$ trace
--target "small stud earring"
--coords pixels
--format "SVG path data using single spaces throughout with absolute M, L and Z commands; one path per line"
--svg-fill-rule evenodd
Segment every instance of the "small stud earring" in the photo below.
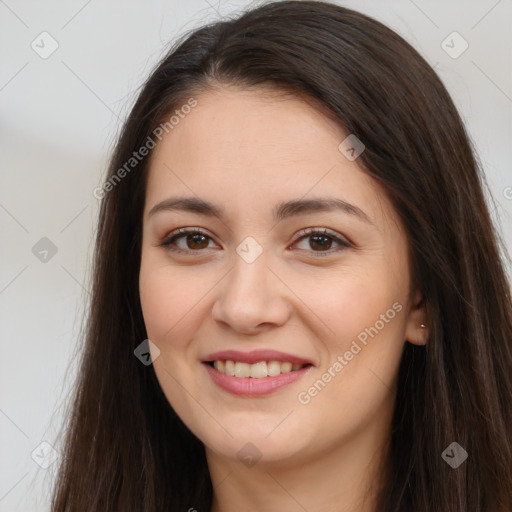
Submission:
M 426 325 L 422 323 L 421 325 L 420 323 L 420 327 L 423 329 L 426 328 Z

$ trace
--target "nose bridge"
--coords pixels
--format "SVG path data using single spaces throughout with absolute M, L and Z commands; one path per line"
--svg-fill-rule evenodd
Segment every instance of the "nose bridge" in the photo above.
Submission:
M 269 293 L 266 289 L 269 284 L 268 280 L 269 268 L 269 252 L 260 245 L 257 247 L 251 242 L 243 241 L 236 249 L 236 253 L 234 257 L 233 267 L 231 279 L 231 283 L 237 290 L 239 287 L 244 294 L 248 293 L 252 296 L 255 296 L 257 292 Z
M 274 323 L 281 324 L 286 321 L 290 312 L 286 299 L 283 295 L 284 287 L 279 285 L 279 281 L 268 268 L 269 262 L 269 252 L 263 250 L 262 246 L 254 240 L 245 239 L 236 249 L 232 270 L 227 274 L 225 282 L 213 308 L 214 319 L 230 324 L 235 330 L 246 331 L 253 330 L 262 324 Z
M 272 300 L 272 294 L 276 292 L 269 278 L 271 273 L 268 267 L 268 251 L 263 251 L 263 247 L 257 248 L 250 242 L 243 242 L 236 249 L 233 265 L 233 269 L 229 278 L 229 284 L 225 291 L 226 294 L 225 299 L 233 299 L 236 301 L 240 301 L 247 310 L 254 310 L 262 307 L 264 303 Z

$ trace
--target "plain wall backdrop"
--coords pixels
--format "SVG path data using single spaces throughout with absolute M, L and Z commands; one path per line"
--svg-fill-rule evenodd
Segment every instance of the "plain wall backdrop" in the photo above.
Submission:
M 78 2 L 0 0 L 0 226 L 1 232 L 0 293 L 0 512 L 41 512 L 49 510 L 49 496 L 59 454 L 58 436 L 64 416 L 65 399 L 76 374 L 75 354 L 80 350 L 78 336 L 88 295 L 89 269 L 99 202 L 92 192 L 101 183 L 113 142 L 143 80 L 176 37 L 186 31 L 257 4 L 249 1 L 184 0 L 120 1 L 85 0 Z M 419 0 L 339 1 L 340 4 L 369 14 L 396 30 L 428 60 L 446 85 L 464 119 L 483 166 L 495 202 L 490 207 L 510 252 L 512 245 L 512 47 L 510 27 L 512 8 L 511 0 L 435 1 Z

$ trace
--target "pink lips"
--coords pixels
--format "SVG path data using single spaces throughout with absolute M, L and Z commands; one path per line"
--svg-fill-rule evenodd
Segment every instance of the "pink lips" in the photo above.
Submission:
M 236 395 L 251 396 L 261 396 L 266 395 L 296 381 L 313 368 L 311 365 L 298 370 L 271 377 L 268 376 L 260 379 L 248 377 L 247 378 L 230 376 L 220 372 L 206 363 L 203 364 L 214 383 L 224 390 Z
M 260 396 L 264 396 L 296 381 L 302 377 L 313 368 L 312 363 L 305 359 L 289 354 L 272 350 L 257 350 L 250 352 L 244 352 L 233 350 L 212 353 L 205 360 L 203 365 L 214 383 L 222 389 L 233 394 L 238 395 L 251 397 Z M 262 378 L 240 377 L 230 376 L 217 370 L 207 363 L 216 360 L 229 360 L 253 364 L 262 361 L 273 361 L 290 362 L 293 364 L 304 364 L 309 365 L 304 368 L 275 376 L 269 376 Z

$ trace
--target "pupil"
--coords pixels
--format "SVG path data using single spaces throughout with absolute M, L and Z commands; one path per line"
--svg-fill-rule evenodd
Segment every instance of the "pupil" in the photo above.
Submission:
M 323 235 L 317 235 L 310 237 L 310 245 L 312 248 L 316 248 L 313 246 L 317 245 L 317 248 L 323 249 L 328 248 L 329 243 L 331 242 L 330 237 Z M 187 243 L 192 241 L 192 245 L 196 244 L 202 247 L 198 247 L 200 248 L 205 248 L 200 245 L 202 240 L 203 246 L 206 239 L 205 235 L 199 234 L 194 234 L 187 237 Z M 201 242 L 197 240 L 202 239 Z M 197 245 L 195 248 L 198 248 Z
M 330 238 L 324 235 L 316 235 L 311 238 L 315 241 L 312 244 L 310 241 L 310 245 L 313 249 L 314 244 L 315 244 L 319 243 L 316 241 L 319 239 L 323 239 L 323 242 L 321 242 L 318 244 L 321 249 L 324 248 L 326 248 L 327 244 L 329 244 L 330 240 Z
M 204 235 L 200 234 L 192 234 L 194 235 L 189 235 L 187 238 L 187 242 L 191 240 L 191 239 L 193 240 L 192 244 L 197 244 L 201 245 L 201 242 L 197 242 L 198 237 L 203 239 L 203 243 L 206 238 Z M 198 248 L 198 247 L 192 247 L 194 248 Z M 199 248 L 203 248 L 204 247 L 200 247 Z

